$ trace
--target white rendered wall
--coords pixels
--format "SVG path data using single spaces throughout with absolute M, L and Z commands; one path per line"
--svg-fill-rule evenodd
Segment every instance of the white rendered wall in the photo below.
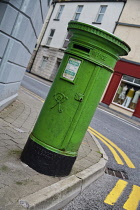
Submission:
M 118 20 L 124 5 L 124 3 L 122 2 L 85 2 L 76 2 L 68 3 L 63 2 L 65 3 L 57 3 L 56 5 L 49 24 L 48 26 L 42 42 L 42 45 L 46 45 L 47 40 L 51 29 L 55 29 L 56 31 L 55 32 L 52 40 L 50 46 L 56 48 L 62 48 L 67 32 L 67 26 L 69 21 L 73 19 L 76 9 L 78 5 L 82 5 L 84 6 L 82 12 L 78 21 L 94 25 L 94 26 L 99 27 L 108 31 L 112 33 L 114 30 L 116 23 Z M 95 20 L 100 7 L 100 5 L 108 5 L 107 9 L 103 18 L 102 24 L 92 24 Z M 54 20 L 58 11 L 60 5 L 65 5 L 63 12 L 59 21 Z

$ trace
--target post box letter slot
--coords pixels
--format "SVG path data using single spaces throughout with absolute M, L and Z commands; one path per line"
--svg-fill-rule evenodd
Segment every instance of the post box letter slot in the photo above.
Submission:
M 73 48 L 84 51 L 84 52 L 89 53 L 90 51 L 91 50 L 87 48 L 76 44 L 75 44 L 74 43 Z

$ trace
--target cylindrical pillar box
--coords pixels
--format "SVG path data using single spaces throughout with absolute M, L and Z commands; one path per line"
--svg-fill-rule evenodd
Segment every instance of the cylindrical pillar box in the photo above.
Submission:
M 129 46 L 118 38 L 111 34 L 105 31 L 87 24 L 71 21 L 68 26 L 68 30 L 71 34 L 70 42 L 64 56 L 57 75 L 42 109 L 32 132 L 28 139 L 21 156 L 21 160 L 37 171 L 44 174 L 54 176 L 64 176 L 69 174 L 76 158 L 79 147 L 87 129 L 98 104 L 108 80 L 119 57 L 119 55 L 127 55 L 130 50 Z

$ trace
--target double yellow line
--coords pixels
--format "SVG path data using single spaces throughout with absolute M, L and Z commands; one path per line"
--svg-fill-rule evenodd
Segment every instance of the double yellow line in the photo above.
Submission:
M 111 191 L 107 196 L 105 200 L 104 199 L 104 203 L 111 205 L 114 205 L 122 194 L 128 184 L 129 183 L 123 180 L 118 180 L 118 181 L 114 187 Z M 124 204 L 123 207 L 123 209 L 130 210 L 136 210 L 138 207 L 140 200 L 140 187 L 135 185 L 133 185 L 132 190 L 128 198 Z
M 93 128 L 89 127 L 89 131 L 95 136 L 99 139 L 109 148 L 112 153 L 114 157 L 114 158 L 118 164 L 123 165 L 124 165 L 124 160 L 125 162 L 129 168 L 135 168 L 134 164 L 132 162 L 128 156 L 115 144 L 110 140 L 95 130 Z M 121 156 L 121 157 L 119 156 L 120 154 Z M 122 159 L 123 157 L 123 161 Z
M 124 163 L 116 151 L 117 150 L 123 158 L 126 163 L 127 164 L 129 168 L 135 168 L 134 164 L 132 162 L 126 154 L 115 144 L 104 136 L 95 130 L 93 128 L 89 127 L 89 131 L 95 136 L 99 139 L 109 148 L 113 155 L 115 159 L 118 164 L 124 165 Z M 44 102 L 44 100 L 43 99 L 32 92 L 23 87 L 22 88 L 23 90 L 31 95 L 35 97 L 42 102 Z

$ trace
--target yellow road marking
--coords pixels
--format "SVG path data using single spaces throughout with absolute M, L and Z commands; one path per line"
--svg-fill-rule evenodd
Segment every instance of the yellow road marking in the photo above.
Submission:
M 118 163 L 123 165 L 123 163 L 122 161 L 116 152 L 110 145 L 111 145 L 118 150 L 119 153 L 121 154 L 125 161 L 127 165 L 131 168 L 135 168 L 134 164 L 131 161 L 125 153 L 116 145 L 108 139 L 101 134 L 95 130 L 93 128 L 89 127 L 90 131 L 91 132 L 105 144 L 110 150 L 114 156 L 115 159 Z M 113 189 L 108 195 L 104 201 L 106 203 L 110 205 L 114 205 L 115 201 L 116 202 L 123 192 L 128 183 L 126 181 L 120 180 L 119 180 Z M 128 199 L 125 203 L 123 207 L 124 209 L 129 210 L 136 210 L 140 201 L 140 187 L 135 185 L 133 185 L 133 188 L 131 193 Z M 40 97 L 35 94 L 27 89 L 23 87 L 22 88 L 22 89 L 29 93 L 40 100 L 42 102 L 44 102 L 43 98 Z
M 104 203 L 111 205 L 114 205 L 115 201 L 116 202 L 123 192 L 123 191 L 127 185 L 128 183 L 127 182 L 123 180 L 119 180 L 116 184 L 115 186 L 110 193 L 109 193 L 104 201 Z
M 128 199 L 125 203 L 123 207 L 124 209 L 129 210 L 136 210 L 139 204 L 140 200 L 140 187 L 139 186 L 133 185 L 133 188 L 131 194 L 130 194 Z
M 43 98 L 40 97 L 27 89 L 23 87 L 20 88 L 24 90 L 27 92 L 38 99 L 42 102 L 44 103 L 44 102 Z
M 92 132 L 93 134 L 94 135 L 98 138 L 109 148 L 113 155 L 117 163 L 121 165 L 125 165 L 124 164 L 119 156 L 112 146 L 111 146 L 99 136 L 97 134 L 90 130 L 91 134 Z
M 93 133 L 96 137 L 98 134 L 98 137 L 111 151 L 114 157 L 118 164 L 124 165 L 124 164 L 121 159 L 118 155 L 116 151 L 109 145 L 111 145 L 119 152 L 125 161 L 128 166 L 128 167 L 133 168 L 135 168 L 134 164 L 132 162 L 126 154 L 116 145 L 104 136 L 92 128 L 90 126 L 89 129 L 93 132 L 95 133 Z M 44 102 L 43 98 L 40 97 L 35 94 L 27 89 L 23 87 L 21 88 L 30 94 L 37 98 L 42 102 L 44 103 Z
M 115 144 L 110 140 L 92 128 L 90 126 L 89 128 L 93 133 L 94 131 L 94 136 L 95 134 L 101 137 L 102 138 L 116 149 L 121 155 L 129 168 L 135 168 L 134 164 L 132 162 L 128 156 Z

